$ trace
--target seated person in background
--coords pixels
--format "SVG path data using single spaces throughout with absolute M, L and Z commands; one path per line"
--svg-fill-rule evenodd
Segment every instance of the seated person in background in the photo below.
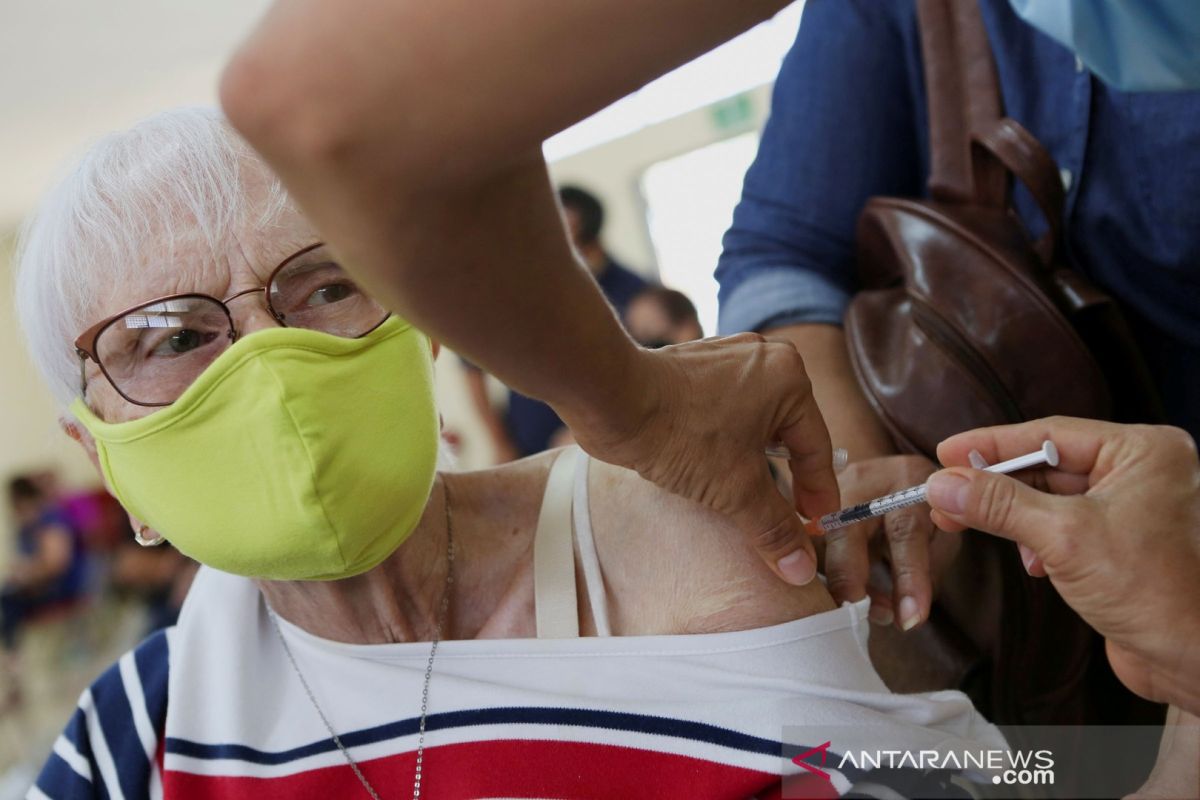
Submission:
M 0 643 L 8 651 L 15 649 L 17 633 L 23 621 L 40 611 L 76 600 L 84 588 L 85 562 L 82 543 L 66 517 L 34 478 L 19 476 L 9 482 L 9 501 L 18 526 L 16 560 L 0 592 Z
M 619 468 L 591 461 L 574 447 L 471 474 L 437 470 L 438 417 L 431 380 L 436 344 L 362 294 L 265 166 L 214 111 L 167 112 L 100 141 L 47 199 L 20 244 L 17 303 L 33 357 L 68 414 L 63 427 L 82 445 L 128 512 L 141 542 L 164 538 L 202 565 L 176 625 L 126 655 L 87 691 L 36 782 L 37 797 L 327 797 L 394 796 L 416 784 L 426 796 L 779 797 L 785 779 L 791 792 L 843 793 L 867 773 L 825 765 L 829 778 L 790 762 L 780 739 L 784 725 L 833 726 L 854 731 L 842 746 L 929 749 L 951 746 L 1004 747 L 1000 736 L 957 691 L 900 697 L 887 690 L 866 656 L 866 602 L 837 607 L 819 580 L 799 588 L 782 583 L 725 519 Z
M 483 421 L 492 441 L 498 464 L 544 451 L 573 441 L 562 421 L 548 404 L 509 389 L 506 409 L 502 412 L 494 407 L 487 393 L 484 373 L 472 364 L 464 361 L 468 386 L 473 404 Z M 600 237 L 605 217 L 604 207 L 595 195 L 577 186 L 564 186 L 559 189 L 559 198 L 566 227 L 575 251 L 596 280 L 600 288 L 620 318 L 624 319 L 630 302 L 647 284 L 641 277 L 616 261 L 604 248 Z
M 643 346 L 649 348 L 657 348 L 702 338 L 703 333 L 695 307 L 685 294 L 679 291 L 659 286 L 652 286 L 646 288 L 633 298 L 626 312 L 625 321 L 631 336 Z
M 17 647 L 21 628 L 39 613 L 73 602 L 83 593 L 86 565 L 80 537 L 56 505 L 47 488 L 53 488 L 53 476 L 19 476 L 10 481 L 8 489 L 9 502 L 17 528 L 15 561 L 0 589 L 0 711 L 20 705 L 22 697 Z

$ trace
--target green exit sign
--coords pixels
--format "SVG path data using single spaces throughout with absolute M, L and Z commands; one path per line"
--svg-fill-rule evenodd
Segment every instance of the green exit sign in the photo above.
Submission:
M 753 118 L 753 103 L 749 94 L 743 93 L 714 104 L 710 108 L 710 113 L 713 124 L 717 129 L 722 131 L 746 126 Z

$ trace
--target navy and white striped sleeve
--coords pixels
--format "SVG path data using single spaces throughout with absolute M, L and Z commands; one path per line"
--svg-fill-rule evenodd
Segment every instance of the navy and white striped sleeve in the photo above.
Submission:
M 120 800 L 158 799 L 162 797 L 162 781 L 157 756 L 166 716 L 169 660 L 167 631 L 159 631 L 125 655 L 84 692 L 71 719 L 57 740 L 36 782 L 27 795 L 27 800 L 90 800 L 94 798 Z

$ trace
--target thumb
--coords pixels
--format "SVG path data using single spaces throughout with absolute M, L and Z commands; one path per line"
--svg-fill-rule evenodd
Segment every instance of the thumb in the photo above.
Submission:
M 1068 499 L 1040 492 L 1009 476 L 964 468 L 952 468 L 935 473 L 927 481 L 928 501 L 933 508 L 952 520 L 963 525 L 1019 542 L 1040 553 L 1047 544 L 1064 513 L 1069 513 Z
M 812 581 L 816 574 L 816 559 L 815 548 L 804 529 L 802 521 L 792 506 L 779 491 L 768 470 L 764 469 L 762 479 L 757 482 L 739 511 L 731 515 L 733 523 L 749 537 L 752 545 L 770 568 L 786 582 L 793 585 L 805 585 Z

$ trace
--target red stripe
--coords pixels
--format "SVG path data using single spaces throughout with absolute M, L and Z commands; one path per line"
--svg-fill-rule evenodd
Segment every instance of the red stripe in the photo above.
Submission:
M 695 800 L 703 798 L 781 797 L 780 776 L 680 755 L 619 746 L 573 742 L 530 740 L 497 740 L 446 745 L 425 749 L 423 798 L 497 797 L 658 798 L 665 800 Z M 364 791 L 346 764 L 275 778 L 211 776 L 173 771 L 164 773 L 164 794 L 172 800 L 223 798 L 230 800 L 306 800 L 361 796 Z M 384 796 L 407 796 L 413 781 L 415 754 L 409 751 L 360 764 L 368 780 Z M 838 794 L 828 782 L 809 776 L 797 776 L 796 782 L 789 778 L 786 797 L 834 798 Z

